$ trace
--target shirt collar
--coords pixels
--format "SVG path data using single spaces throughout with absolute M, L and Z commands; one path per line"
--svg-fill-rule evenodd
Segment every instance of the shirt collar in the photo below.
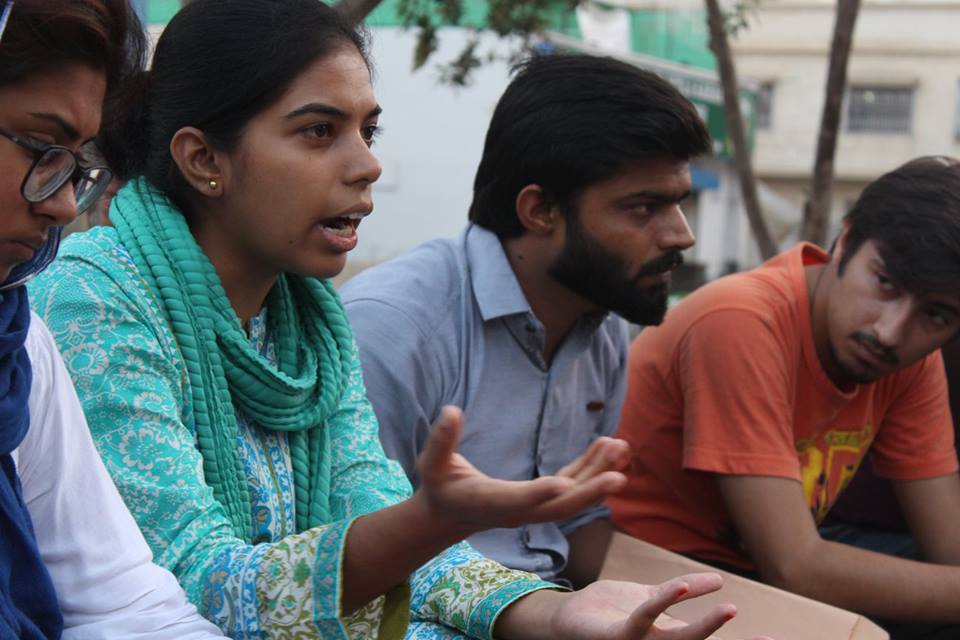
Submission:
M 514 272 L 508 261 L 499 238 L 492 232 L 482 227 L 470 224 L 465 232 L 465 243 L 468 267 L 473 291 L 482 317 L 484 321 L 510 315 L 531 313 L 531 309 L 521 289 Z

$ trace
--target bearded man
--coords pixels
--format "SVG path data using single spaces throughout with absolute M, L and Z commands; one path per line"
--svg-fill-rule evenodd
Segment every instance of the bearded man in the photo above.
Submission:
M 640 324 L 659 324 L 665 312 L 670 274 L 694 240 L 679 205 L 691 192 L 690 160 L 710 150 L 710 137 L 694 106 L 669 83 L 655 75 L 609 58 L 558 55 L 533 58 L 520 67 L 495 109 L 475 181 L 468 228 L 455 239 L 431 241 L 398 258 L 362 273 L 347 284 L 342 294 L 358 341 L 369 397 L 380 421 L 381 439 L 388 455 L 401 463 L 415 486 L 419 480 L 415 462 L 443 405 L 462 406 L 466 420 L 459 452 L 485 474 L 512 481 L 557 473 L 598 438 L 615 432 L 623 402 L 628 339 L 625 319 Z M 598 506 L 567 521 L 487 531 L 468 540 L 481 552 L 510 567 L 534 572 L 545 578 L 582 585 L 596 578 L 611 530 L 606 509 Z

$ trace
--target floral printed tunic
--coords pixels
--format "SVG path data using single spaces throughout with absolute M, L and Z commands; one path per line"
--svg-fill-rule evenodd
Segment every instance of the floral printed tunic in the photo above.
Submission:
M 334 521 L 320 527 L 296 532 L 291 453 L 285 434 L 259 427 L 238 413 L 237 445 L 248 482 L 251 516 L 247 540 L 236 538 L 226 514 L 205 482 L 192 418 L 190 383 L 175 340 L 158 304 L 112 228 L 100 228 L 68 238 L 57 261 L 31 285 L 31 300 L 54 334 L 75 384 L 100 454 L 160 564 L 174 572 L 198 610 L 234 638 L 403 638 L 412 638 L 491 637 L 495 620 L 507 605 L 535 589 L 556 587 L 529 574 L 511 571 L 487 559 L 462 542 L 415 571 L 410 580 L 346 618 L 340 614 L 344 541 L 354 518 L 405 500 L 412 491 L 400 467 L 385 457 L 378 439 L 376 418 L 366 398 L 358 358 L 336 414 L 328 420 L 334 454 L 328 477 Z M 265 311 L 249 327 L 251 340 L 268 358 L 273 356 Z

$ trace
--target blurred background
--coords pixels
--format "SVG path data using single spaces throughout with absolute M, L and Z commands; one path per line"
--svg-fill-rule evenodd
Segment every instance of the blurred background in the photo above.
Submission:
M 755 184 L 758 215 L 775 250 L 809 237 L 802 218 L 812 199 L 812 182 L 825 100 L 828 63 L 836 41 L 835 25 L 842 9 L 853 12 L 855 23 L 845 25 L 853 41 L 836 94 L 838 118 L 821 243 L 829 243 L 839 228 L 839 221 L 867 182 L 911 158 L 929 154 L 960 155 L 960 0 L 863 0 L 859 2 L 820 0 L 754 0 L 721 2 L 696 0 L 518 1 L 508 5 L 486 0 L 341 0 L 356 6 L 372 37 L 376 93 L 385 111 L 380 122 L 385 130 L 375 149 L 385 169 L 375 188 L 375 214 L 365 221 L 344 277 L 403 252 L 428 239 L 455 235 L 464 225 L 484 135 L 494 105 L 509 80 L 511 62 L 525 46 L 544 54 L 559 50 L 575 50 L 615 56 L 668 77 L 696 104 L 715 138 L 714 156 L 697 161 L 693 171 L 695 194 L 684 207 L 698 240 L 674 286 L 680 294 L 711 278 L 758 264 L 764 255 L 755 224 L 749 223 L 742 186 L 745 179 Z M 723 82 L 712 46 L 707 11 L 713 3 L 722 11 L 724 38 L 729 44 L 747 159 L 752 163 L 752 179 L 739 168 L 723 93 Z M 136 0 L 154 38 L 180 6 L 180 0 Z M 503 11 L 522 24 L 509 35 L 497 35 L 490 27 L 502 29 Z M 469 71 L 465 79 L 455 71 Z

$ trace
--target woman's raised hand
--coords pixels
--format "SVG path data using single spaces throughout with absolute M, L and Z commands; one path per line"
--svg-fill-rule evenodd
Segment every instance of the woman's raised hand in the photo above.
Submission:
M 620 471 L 629 461 L 629 448 L 626 442 L 611 438 L 599 438 L 579 457 L 554 475 L 527 481 L 510 481 L 491 478 L 479 471 L 462 456 L 456 452 L 463 426 L 462 410 L 452 406 L 443 407 L 417 464 L 421 485 L 418 492 L 425 501 L 432 516 L 437 518 L 437 524 L 443 523 L 468 535 L 488 528 L 515 527 L 527 523 L 553 521 L 572 516 L 623 487 L 627 479 Z

